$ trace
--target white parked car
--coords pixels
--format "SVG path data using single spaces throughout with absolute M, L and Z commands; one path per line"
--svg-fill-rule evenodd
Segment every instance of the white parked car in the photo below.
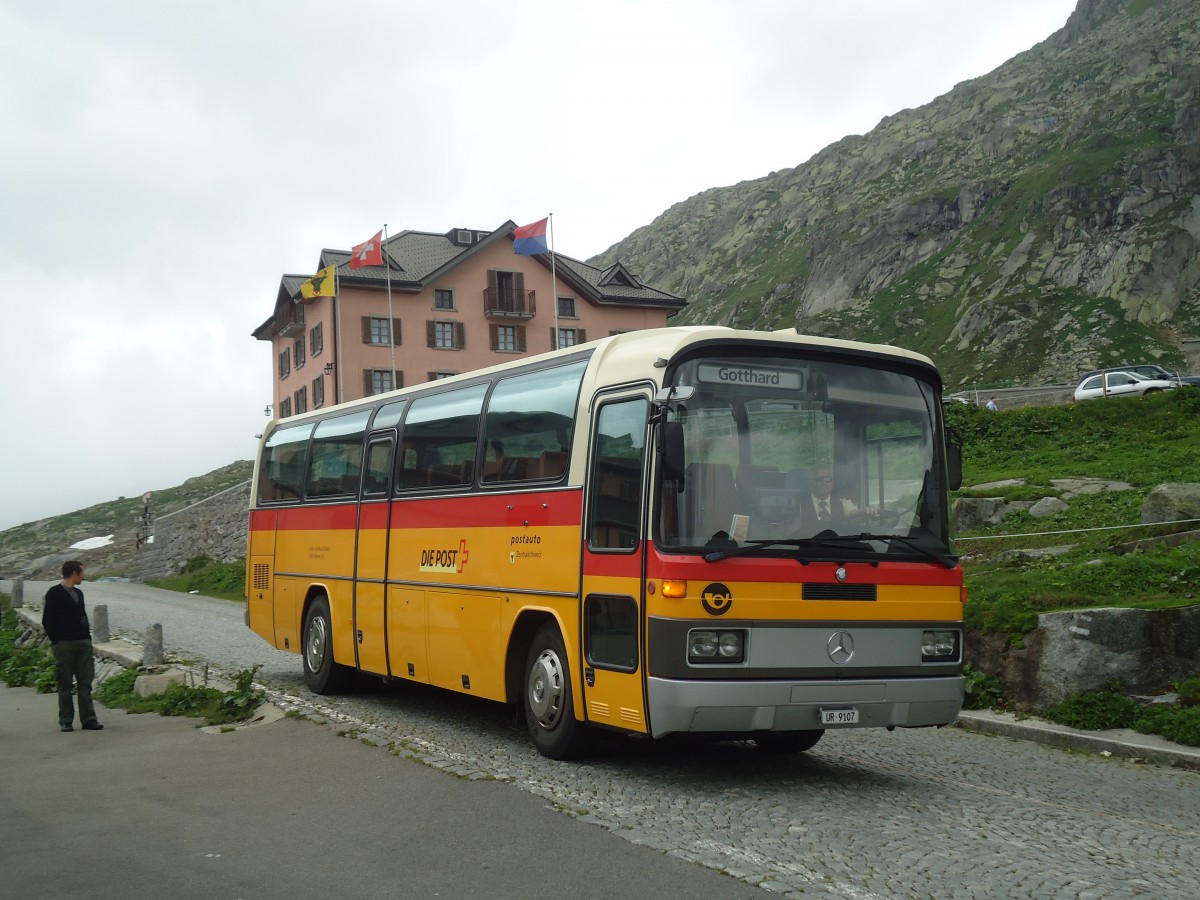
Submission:
M 1110 371 L 1086 376 L 1074 391 L 1074 399 L 1078 401 L 1113 396 L 1142 396 L 1158 391 L 1173 389 L 1177 384 L 1172 380 L 1149 378 L 1129 371 Z

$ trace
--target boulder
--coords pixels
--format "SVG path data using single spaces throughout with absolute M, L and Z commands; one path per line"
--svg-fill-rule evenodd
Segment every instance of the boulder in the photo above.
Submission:
M 187 674 L 180 670 L 172 669 L 164 672 L 144 674 L 137 677 L 134 684 L 134 695 L 139 698 L 154 696 L 164 693 L 171 684 L 176 683 L 184 684 L 187 680 Z
M 994 557 L 993 562 L 1000 563 L 1012 561 L 1027 562 L 1038 561 L 1064 555 L 1074 549 L 1075 545 L 1071 544 L 1040 548 L 1018 549 L 1003 551 Z
M 1200 483 L 1167 483 L 1156 486 L 1148 495 L 1141 508 L 1141 523 L 1146 524 L 1169 522 L 1191 519 L 1200 519 Z
M 1132 485 L 1122 481 L 1112 481 L 1094 478 L 1076 477 L 1077 478 L 1052 479 L 1051 483 L 1059 493 L 1062 499 L 1068 500 L 1072 497 L 1113 491 L 1126 491 L 1132 489 Z
M 1069 508 L 1068 504 L 1061 500 L 1055 497 L 1045 497 L 1035 503 L 1029 510 L 1030 515 L 1036 518 L 1044 518 L 1055 514 Z
M 1102 608 L 1043 614 L 1039 616 L 1040 650 L 1036 673 L 1035 707 L 1043 708 L 1082 693 L 1101 690 L 1110 679 L 1118 679 L 1126 692 L 1153 694 L 1168 690 L 1173 682 L 1195 675 L 1200 646 L 1200 605 L 1178 609 L 1153 610 Z
M 997 524 L 1006 516 L 1017 511 L 1030 508 L 1033 504 L 1027 501 L 1007 501 L 1002 498 L 983 498 L 961 497 L 955 504 L 952 515 L 953 531 L 958 532 L 977 530 L 987 525 Z

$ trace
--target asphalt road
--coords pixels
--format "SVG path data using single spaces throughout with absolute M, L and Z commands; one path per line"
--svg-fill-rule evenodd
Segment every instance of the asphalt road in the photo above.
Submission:
M 414 685 L 378 686 L 344 698 L 314 698 L 303 689 L 298 656 L 277 652 L 244 629 L 239 605 L 160 592 L 140 585 L 84 584 L 90 604 L 107 603 L 114 628 L 139 635 L 149 623 L 161 622 L 168 652 L 234 670 L 261 662 L 260 676 L 278 703 L 326 725 L 290 720 L 256 730 L 284 734 L 228 809 L 231 819 L 247 806 L 262 814 L 254 833 L 288 832 L 279 849 L 293 866 L 323 870 L 342 857 L 322 848 L 327 837 L 352 850 L 377 830 L 401 833 L 411 816 L 391 787 L 396 773 L 411 765 L 452 794 L 464 786 L 508 788 L 495 794 L 557 817 L 564 835 L 576 827 L 649 853 L 649 866 L 684 863 L 749 896 L 877 898 L 984 897 L 1189 898 L 1200 896 L 1194 851 L 1200 844 L 1200 773 L 1058 750 L 955 728 L 903 731 L 851 730 L 828 733 L 812 752 L 792 757 L 764 754 L 747 745 L 611 740 L 592 760 L 561 764 L 539 757 L 507 708 Z M 362 829 L 342 818 L 345 804 L 325 802 L 326 813 L 292 816 L 292 805 L 306 790 L 321 797 L 326 778 L 364 755 L 391 767 L 375 793 L 392 798 L 392 817 L 362 816 Z M 526 859 L 530 870 L 497 880 L 483 896 L 541 892 L 541 873 L 569 869 L 578 850 L 549 845 Z M 606 885 L 604 896 L 698 896 L 681 882 L 663 887 L 639 874 L 636 884 Z M 132 720 L 109 713 L 106 731 L 49 737 L 115 740 Z M 333 743 L 310 758 L 304 728 L 323 735 Z M 506 843 L 520 827 L 501 817 L 490 834 Z M 256 890 L 278 870 L 274 863 L 249 882 Z M 243 734 L 202 736 L 204 749 Z M 438 815 L 420 814 L 429 833 L 440 833 Z M 45 587 L 26 585 L 26 599 L 40 597 Z M 53 728 L 53 699 L 46 696 L 46 721 Z M 190 794 L 202 792 L 209 779 L 189 784 Z M 467 821 L 488 826 L 483 813 Z M 215 769 L 239 771 L 232 761 Z
M 557 811 L 547 802 L 508 783 L 448 777 L 434 768 L 338 736 L 334 730 L 294 718 L 226 733 L 204 733 L 190 720 L 103 710 L 104 731 L 62 733 L 56 728 L 54 696 L 0 685 L 0 894 L 6 898 L 154 898 L 266 898 L 526 898 L 534 896 L 747 898 L 763 892 L 730 877 L 636 845 Z

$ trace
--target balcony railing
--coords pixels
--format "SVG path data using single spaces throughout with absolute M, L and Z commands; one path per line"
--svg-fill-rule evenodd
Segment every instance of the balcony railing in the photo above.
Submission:
M 278 317 L 278 322 L 279 334 L 285 337 L 291 337 L 303 334 L 305 329 L 305 323 L 303 307 L 298 305 L 293 308 L 290 316 L 285 313 Z
M 485 316 L 491 318 L 513 318 L 526 319 L 531 318 L 536 314 L 535 291 L 518 291 L 510 289 L 496 288 L 489 288 L 484 290 Z

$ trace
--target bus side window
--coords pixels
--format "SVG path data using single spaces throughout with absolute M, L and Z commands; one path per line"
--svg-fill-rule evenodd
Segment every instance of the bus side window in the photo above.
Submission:
M 587 535 L 588 545 L 594 549 L 616 549 L 627 550 L 636 548 L 640 536 L 639 518 L 647 416 L 647 401 L 640 398 L 605 405 L 598 414 L 594 456 L 591 473 L 591 495 Z
M 474 476 L 474 462 L 479 440 L 479 424 L 487 384 L 476 384 L 417 399 L 411 404 L 403 424 L 401 450 L 396 475 L 396 490 L 426 490 L 432 488 L 460 488 L 469 484 Z
M 374 495 L 387 493 L 389 486 L 392 451 L 392 444 L 390 440 L 372 442 L 368 448 L 363 488 L 364 495 Z
M 500 379 L 488 400 L 484 429 L 485 449 L 481 482 L 498 483 L 558 479 L 565 475 L 580 384 L 587 363 L 576 363 Z
M 325 497 L 355 495 L 358 491 L 363 453 L 363 434 L 371 410 L 364 410 L 357 413 L 329 418 L 318 423 L 313 434 L 307 492 L 307 497 Z
M 264 502 L 294 500 L 300 497 L 307 460 L 308 440 L 313 428 L 311 422 L 302 425 L 277 428 L 268 438 L 264 447 L 259 488 L 259 500 Z

